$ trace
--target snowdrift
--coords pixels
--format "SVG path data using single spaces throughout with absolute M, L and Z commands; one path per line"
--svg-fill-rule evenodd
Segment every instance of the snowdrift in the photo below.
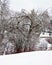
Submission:
M 17 54 L 7 55 L 0 56 L 0 65 L 52 65 L 52 51 L 36 51 L 34 52 L 29 52 L 21 53 Z

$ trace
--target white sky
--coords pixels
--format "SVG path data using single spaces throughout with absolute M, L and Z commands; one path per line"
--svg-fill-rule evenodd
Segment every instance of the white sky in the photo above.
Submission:
M 52 0 L 10 0 L 10 8 L 16 11 L 19 10 L 20 12 L 21 9 L 25 9 L 29 11 L 33 9 L 34 7 L 35 10 L 39 9 L 40 10 L 44 10 L 50 7 L 52 7 Z

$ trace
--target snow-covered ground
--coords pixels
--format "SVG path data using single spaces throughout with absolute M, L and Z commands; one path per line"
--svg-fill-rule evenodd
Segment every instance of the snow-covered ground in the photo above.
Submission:
M 33 52 L 29 52 L 16 54 L 8 55 L 0 56 L 0 65 L 52 65 L 52 51 L 37 51 Z

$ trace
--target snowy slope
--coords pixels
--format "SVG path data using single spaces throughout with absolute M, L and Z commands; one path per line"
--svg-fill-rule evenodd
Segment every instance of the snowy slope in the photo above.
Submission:
M 36 51 L 34 52 L 29 52 L 17 54 L 7 55 L 6 56 L 4 55 L 5 56 L 0 56 L 0 65 L 52 65 L 52 51 L 37 51 L 39 52 Z

